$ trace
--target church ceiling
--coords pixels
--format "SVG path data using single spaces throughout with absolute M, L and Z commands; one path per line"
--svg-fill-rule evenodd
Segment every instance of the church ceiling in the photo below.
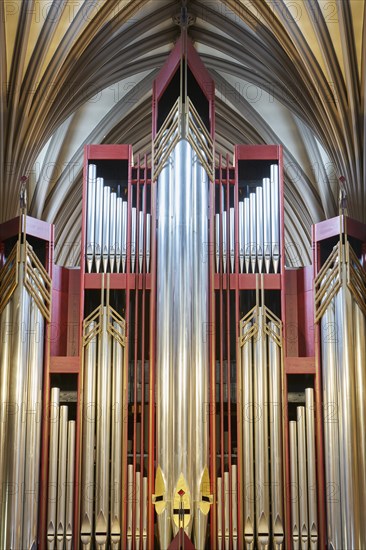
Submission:
M 83 146 L 87 143 L 132 143 L 135 157 L 150 151 L 152 82 L 181 32 L 177 23 L 181 2 L 165 0 L 4 0 L 0 5 L 0 77 L 1 81 L 0 138 L 0 222 L 16 214 L 21 175 L 29 176 L 29 214 L 56 224 L 56 262 L 74 266 L 78 261 L 81 218 L 81 189 Z M 287 265 L 299 265 L 310 261 L 310 225 L 338 213 L 339 177 L 344 176 L 350 215 L 366 222 L 365 134 L 366 50 L 365 1 L 358 0 L 188 0 L 190 20 L 189 35 L 216 83 L 216 153 L 232 156 L 234 143 L 280 143 L 284 146 Z

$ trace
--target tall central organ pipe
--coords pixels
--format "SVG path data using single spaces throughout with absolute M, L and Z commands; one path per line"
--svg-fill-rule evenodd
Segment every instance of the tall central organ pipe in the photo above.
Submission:
M 160 544 L 163 549 L 168 547 L 173 534 L 179 530 L 176 512 L 179 490 L 184 489 L 185 529 L 188 536 L 194 531 L 195 548 L 204 550 L 207 518 L 207 511 L 202 503 L 202 488 L 208 477 L 208 423 L 204 416 L 204 404 L 208 402 L 208 347 L 205 335 L 208 319 L 208 209 L 209 184 L 208 176 L 189 142 L 182 138 L 173 149 L 158 178 L 157 239 L 158 244 L 157 263 L 157 318 L 159 325 L 157 336 L 157 420 L 156 425 L 158 470 L 155 493 L 159 485 L 162 494 L 156 496 L 164 504 L 157 508 Z

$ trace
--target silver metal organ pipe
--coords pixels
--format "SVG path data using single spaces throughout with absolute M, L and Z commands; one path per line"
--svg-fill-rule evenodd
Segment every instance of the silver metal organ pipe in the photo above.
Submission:
M 151 214 L 147 212 L 146 219 L 146 272 L 149 273 L 150 271 L 150 256 L 151 236 Z
M 108 272 L 109 248 L 110 244 L 109 240 L 110 224 L 110 204 L 111 190 L 109 186 L 105 186 L 103 189 L 103 207 L 102 230 L 102 252 L 103 272 L 106 273 Z
M 307 481 L 306 447 L 305 407 L 297 407 L 297 420 L 298 466 L 299 488 L 299 508 L 300 530 L 300 542 L 302 550 L 307 550 L 309 545 L 308 507 L 307 490 L 308 486 Z
M 358 422 L 358 458 L 360 486 L 365 489 L 360 490 L 360 499 L 359 508 L 361 512 L 366 510 L 366 418 L 366 371 L 365 367 L 366 363 L 366 350 L 365 346 L 366 338 L 366 326 L 365 317 L 358 304 L 354 302 L 353 307 L 355 334 L 354 343 L 355 341 L 355 375 L 356 395 L 358 414 L 357 420 Z M 365 522 L 361 522 L 361 540 L 366 541 L 366 529 Z
M 289 421 L 289 435 L 290 457 L 290 473 L 291 495 L 291 535 L 293 550 L 300 550 L 300 535 L 299 500 L 299 478 L 298 474 L 297 431 L 297 421 Z
M 13 331 L 12 316 L 12 299 L 6 305 L 1 315 L 1 335 L 0 358 L 0 424 L 1 428 L 0 433 L 0 548 L 5 548 L 5 506 L 2 505 L 6 502 L 6 491 L 5 472 L 7 429 L 7 421 L 9 402 L 10 369 L 11 361 L 11 335 Z
M 258 272 L 262 273 L 263 262 L 264 248 L 264 230 L 263 207 L 263 189 L 261 186 L 257 186 L 256 191 L 256 221 L 257 227 L 256 236 L 257 252 Z
M 95 335 L 88 344 L 84 353 L 84 370 L 83 411 L 82 450 L 81 489 L 81 541 L 84 550 L 91 550 L 92 546 L 93 520 L 93 507 L 94 499 L 93 495 L 94 487 L 94 452 L 89 451 L 95 447 L 95 426 L 98 409 L 96 405 L 96 376 L 97 354 L 97 339 Z M 88 325 L 88 334 L 95 330 L 95 322 L 93 321 Z
M 315 424 L 314 413 L 315 409 L 314 402 L 314 392 L 312 388 L 307 388 L 305 391 L 306 434 L 307 464 L 307 480 L 308 486 L 307 490 L 308 494 L 309 518 L 309 534 L 310 550 L 317 550 L 318 546 L 318 533 L 317 510 L 317 489 L 316 466 L 315 441 Z
M 156 416 L 157 420 L 156 431 L 156 447 L 158 451 L 158 465 L 161 469 L 162 483 L 162 495 L 165 505 L 161 510 L 157 510 L 157 520 L 161 548 L 167 548 L 170 544 L 172 527 L 170 519 L 172 515 L 171 494 L 173 487 L 171 476 L 168 475 L 171 449 L 173 448 L 172 430 L 173 422 L 171 408 L 173 377 L 171 370 L 171 347 L 172 343 L 167 328 L 173 323 L 173 290 L 167 278 L 161 278 L 157 287 L 158 318 L 160 319 L 163 328 L 160 332 L 160 337 L 156 340 L 157 356 L 156 360 L 159 367 L 156 374 Z M 174 201 L 172 190 L 170 186 L 173 176 L 173 156 L 171 156 L 163 167 L 158 180 L 158 202 L 157 206 L 158 232 L 158 241 L 157 260 L 158 268 L 166 264 L 166 273 L 170 280 L 173 276 L 172 266 L 168 260 L 172 253 L 172 245 L 169 240 L 170 225 L 168 221 L 168 216 L 173 215 Z
M 96 165 L 90 164 L 88 167 L 87 199 L 86 226 L 86 254 L 88 274 L 92 271 L 92 267 L 95 249 L 95 221 L 96 199 Z
M 257 495 L 256 502 L 256 526 L 258 550 L 268 550 L 269 546 L 270 530 L 270 513 L 269 475 L 268 434 L 268 379 L 267 356 L 266 345 L 267 347 L 267 337 L 263 326 L 265 321 L 262 307 L 258 307 L 257 313 L 258 333 L 255 343 L 254 356 L 254 397 L 257 411 L 255 412 L 256 420 L 254 428 L 255 466 L 255 476 L 256 484 L 261 488 Z
M 226 273 L 227 265 L 227 212 L 223 210 L 222 215 L 222 247 L 223 267 L 223 272 Z
M 189 230 L 187 240 L 193 241 L 191 250 L 195 266 L 189 277 L 193 283 L 192 304 L 192 351 L 190 379 L 191 383 L 191 398 L 193 402 L 193 423 L 190 429 L 192 434 L 195 452 L 192 458 L 192 488 L 194 507 L 194 535 L 195 545 L 198 550 L 204 550 L 208 518 L 208 504 L 202 499 L 209 494 L 208 457 L 209 446 L 207 424 L 207 411 L 203 410 L 208 400 L 209 376 L 207 367 L 209 363 L 208 350 L 204 343 L 206 339 L 206 324 L 208 320 L 207 304 L 208 300 L 207 284 L 208 278 L 208 247 L 208 180 L 207 175 L 197 156 L 192 151 L 193 161 L 193 196 L 191 220 L 187 219 Z M 190 205 L 188 201 L 186 205 L 187 212 Z
M 7 474 L 6 485 L 10 490 L 6 489 L 4 507 L 6 514 L 4 529 L 5 535 L 5 548 L 22 548 L 23 501 L 23 494 L 25 470 L 26 430 L 26 423 L 24 422 L 29 368 L 35 368 L 28 365 L 28 345 L 30 325 L 29 309 L 30 305 L 30 297 L 24 285 L 24 274 L 25 266 L 23 257 L 19 263 L 19 281 L 11 300 L 13 311 L 13 326 L 9 394 L 9 409 L 7 419 L 7 444 L 6 467 Z M 10 489 L 14 487 L 22 487 L 16 491 Z M 23 246 L 21 254 L 25 253 Z
M 139 251 L 138 249 L 139 265 L 139 273 L 142 273 L 143 267 L 144 242 L 144 212 L 140 210 L 139 215 L 139 232 L 138 245 Z
M 243 202 L 244 202 L 244 249 L 245 265 L 245 269 L 246 273 L 249 273 L 250 269 L 251 245 L 251 232 L 250 209 L 250 198 L 246 197 Z
M 342 285 L 335 297 L 335 311 L 337 326 L 337 342 L 339 393 L 339 432 L 340 446 L 339 451 L 340 463 L 341 514 L 343 537 L 342 548 L 361 548 L 363 544 L 360 538 L 359 491 L 359 482 L 357 474 L 357 432 L 354 428 L 356 420 L 355 400 L 350 397 L 356 395 L 354 363 L 354 346 L 353 337 L 354 333 L 352 303 L 352 296 L 347 284 L 347 267 L 345 263 L 341 266 L 342 272 Z
M 103 312 L 101 322 L 101 332 L 99 335 L 98 358 L 97 389 L 97 404 L 98 408 L 97 427 L 96 456 L 96 498 L 95 521 L 95 541 L 98 550 L 106 550 L 108 534 L 109 494 L 109 490 L 110 434 L 110 413 L 111 391 L 111 337 L 108 331 L 108 325 L 109 317 L 107 308 L 103 306 Z
M 268 337 L 269 381 L 269 406 L 271 473 L 271 512 L 272 530 L 273 548 L 276 550 L 282 550 L 284 542 L 284 526 L 283 503 L 283 473 L 282 436 L 282 402 L 281 398 L 282 392 L 281 359 L 280 352 L 280 348 L 272 336 Z M 278 329 L 274 322 L 270 322 L 270 328 L 272 332 L 278 335 Z
M 216 212 L 215 217 L 215 234 L 216 238 L 215 243 L 215 248 L 216 268 L 216 272 L 218 273 L 220 269 L 220 214 Z
M 96 272 L 99 273 L 100 269 L 101 259 L 102 255 L 103 235 L 103 225 L 102 225 L 104 209 L 103 207 L 104 193 L 104 178 L 96 178 L 96 195 L 95 218 L 95 244 L 94 248 Z
M 272 258 L 274 273 L 278 272 L 279 263 L 280 255 L 280 226 L 279 203 L 279 187 L 278 170 L 278 166 L 274 164 L 270 166 L 271 182 L 271 230 L 272 252 Z
M 57 550 L 63 550 L 65 539 L 66 495 L 66 477 L 67 455 L 67 442 L 68 420 L 68 406 L 60 406 L 59 433 L 59 442 L 58 465 L 57 494 L 57 506 L 56 521 L 57 545 L 56 543 Z
M 272 254 L 271 237 L 271 185 L 270 178 L 263 178 L 263 208 L 264 230 L 264 260 L 266 273 L 270 273 L 270 266 Z
M 256 226 L 256 196 L 255 192 L 251 192 L 249 195 L 250 220 L 250 261 L 252 273 L 255 273 L 256 269 L 256 256 L 257 252 L 256 233 L 257 229 Z
M 204 417 L 205 413 L 203 404 L 208 402 L 208 385 L 207 380 L 208 350 L 205 344 L 204 332 L 208 319 L 207 303 L 208 299 L 207 283 L 208 279 L 207 245 L 208 239 L 208 177 L 190 144 L 184 138 L 176 144 L 158 179 L 157 238 L 159 242 L 157 264 L 157 317 L 160 329 L 157 339 L 157 377 L 156 381 L 157 399 L 157 460 L 161 475 L 160 487 L 165 505 L 158 513 L 159 536 L 161 547 L 165 548 L 169 545 L 172 529 L 177 534 L 179 524 L 178 515 L 173 511 L 179 507 L 179 490 L 184 489 L 185 530 L 189 537 L 194 525 L 195 547 L 201 550 L 205 535 L 207 517 L 202 501 L 202 484 L 208 464 L 208 425 Z M 191 415 L 187 414 L 190 406 Z
M 253 372 L 252 341 L 248 340 L 243 346 L 241 352 L 241 361 L 243 388 L 243 449 L 245 450 L 243 460 L 243 492 L 244 532 L 245 550 L 254 550 L 255 522 L 254 461 L 254 436 L 253 423 L 254 419 L 253 378 Z
M 135 270 L 136 256 L 136 243 L 137 221 L 137 212 L 135 207 L 134 206 L 131 210 L 131 271 L 133 274 Z
M 48 491 L 47 535 L 47 546 L 48 550 L 53 550 L 56 546 L 56 520 L 57 490 L 58 486 L 57 482 L 58 478 L 58 447 L 59 443 L 58 439 L 59 435 L 59 408 L 60 392 L 59 388 L 51 388 L 50 411 L 50 416 L 49 420 L 50 426 L 49 468 Z
M 122 400 L 123 392 L 123 358 L 124 350 L 119 341 L 113 338 L 113 358 L 112 381 L 112 427 L 111 438 L 111 498 L 110 509 L 111 521 L 111 541 L 112 549 L 118 550 L 120 544 L 122 523 L 121 513 L 122 475 L 122 448 L 121 443 L 123 439 L 123 404 Z M 119 325 L 114 323 L 115 330 L 119 332 Z
M 121 255 L 122 249 L 121 251 L 122 241 L 122 215 L 123 201 L 121 197 L 117 197 L 116 204 L 116 247 L 115 251 L 116 261 L 116 272 L 119 273 L 121 268 Z
M 44 320 L 42 314 L 35 301 L 34 297 L 31 297 L 30 304 L 29 358 L 28 387 L 27 403 L 26 442 L 27 456 L 25 466 L 24 509 L 23 532 L 23 546 L 31 549 L 37 540 L 38 518 L 38 506 L 37 489 L 39 486 L 39 470 L 41 435 L 42 393 L 43 372 Z M 36 274 L 40 279 L 40 273 Z M 34 291 L 38 293 L 34 285 Z
M 73 524 L 74 502 L 74 488 L 75 466 L 75 441 L 76 425 L 75 421 L 69 421 L 68 426 L 67 460 L 66 485 L 67 485 L 66 492 L 66 507 L 65 524 L 66 528 L 65 535 L 66 545 L 66 550 L 72 550 L 73 544 Z
M 242 273 L 244 272 L 244 217 L 244 203 L 243 201 L 239 201 L 239 254 L 239 272 Z
M 122 253 L 122 272 L 125 273 L 126 271 L 127 246 L 127 201 L 123 201 L 122 210 L 122 241 L 121 245 Z
M 326 499 L 327 522 L 327 535 L 329 547 L 335 550 L 342 547 L 342 538 L 340 478 L 339 437 L 338 424 L 339 426 L 339 414 L 337 368 L 336 331 L 335 304 L 333 299 L 326 310 L 321 320 L 321 331 L 322 375 L 324 418 L 324 445 L 327 450 L 324 454 L 325 468 L 326 494 L 331 494 L 333 498 Z
M 110 199 L 110 219 L 109 242 L 109 252 L 110 272 L 113 273 L 116 256 L 116 216 L 117 196 L 115 192 L 111 192 Z
M 231 272 L 234 273 L 235 269 L 235 216 L 234 212 L 235 212 L 234 208 L 230 208 L 229 212 L 230 218 L 230 260 Z

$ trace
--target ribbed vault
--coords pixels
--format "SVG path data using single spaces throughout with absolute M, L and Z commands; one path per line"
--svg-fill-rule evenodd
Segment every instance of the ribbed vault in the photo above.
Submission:
M 14 2 L 7 0 L 0 3 L 0 77 L 1 81 L 0 138 L 0 173 L 0 222 L 17 213 L 20 176 L 29 175 L 29 213 L 56 224 L 56 261 L 72 266 L 78 262 L 81 212 L 81 187 L 83 146 L 87 143 L 132 143 L 135 155 L 149 152 L 151 140 L 151 85 L 159 68 L 164 62 L 180 32 L 175 20 L 182 2 L 165 0 L 66 0 Z M 357 0 L 276 0 L 190 0 L 187 5 L 193 21 L 188 32 L 216 83 L 216 154 L 232 153 L 234 143 L 280 143 L 284 146 L 287 244 L 288 265 L 297 265 L 310 261 L 310 224 L 338 213 L 339 176 L 345 176 L 349 214 L 366 222 L 365 136 L 366 126 L 364 112 L 366 85 L 365 71 L 366 45 L 365 2 Z

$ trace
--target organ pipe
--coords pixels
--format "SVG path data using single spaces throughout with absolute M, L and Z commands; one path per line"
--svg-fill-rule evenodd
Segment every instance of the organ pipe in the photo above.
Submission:
M 115 253 L 116 259 L 116 270 L 118 274 L 120 272 L 121 264 L 122 240 L 122 227 L 123 205 L 123 201 L 121 197 L 117 197 L 116 202 L 116 249 Z
M 270 175 L 271 197 L 271 230 L 272 252 L 272 258 L 274 273 L 278 273 L 280 254 L 280 231 L 279 200 L 279 185 L 278 166 L 274 164 L 270 168 Z
M 297 447 L 297 425 L 296 421 L 291 421 L 289 424 L 289 434 L 290 456 L 290 473 L 291 495 L 291 534 L 293 549 L 298 550 L 300 549 L 300 530 L 299 501 L 299 496 L 298 492 L 299 484 L 298 466 Z
M 109 254 L 110 268 L 110 272 L 113 273 L 116 256 L 116 233 L 117 201 L 117 195 L 113 191 L 110 195 L 110 217 L 109 240 Z
M 194 531 L 196 548 L 204 548 L 206 525 L 208 511 L 201 503 L 201 486 L 208 462 L 208 423 L 204 421 L 203 404 L 208 402 L 208 350 L 204 333 L 208 318 L 207 302 L 208 264 L 202 261 L 202 257 L 207 257 L 208 229 L 208 177 L 190 143 L 183 138 L 177 143 L 160 173 L 158 180 L 157 238 L 159 242 L 157 262 L 157 316 L 160 328 L 157 337 L 157 376 L 156 380 L 157 400 L 157 462 L 161 472 L 155 483 L 157 487 L 160 483 L 164 507 L 157 507 L 160 543 L 162 547 L 167 547 L 173 533 L 177 534 L 179 526 L 178 515 L 171 512 L 179 507 L 178 490 L 184 490 L 185 529 L 188 536 Z M 223 242 L 227 242 L 225 220 L 222 226 Z M 185 185 L 187 181 L 193 182 L 190 186 Z M 225 244 L 223 251 L 228 250 Z M 173 523 L 169 518 L 173 516 Z
M 74 488 L 75 466 L 75 445 L 76 425 L 75 421 L 71 420 L 68 423 L 67 461 L 66 484 L 66 509 L 65 524 L 66 528 L 65 535 L 66 545 L 66 550 L 72 550 L 73 544 L 73 533 L 74 535 L 73 526 L 74 504 Z
M 88 168 L 87 198 L 87 210 L 86 233 L 86 250 L 87 266 L 89 274 L 92 270 L 92 266 L 95 250 L 95 225 L 96 193 L 96 165 L 90 164 Z
M 122 543 L 123 470 L 124 466 L 123 451 L 124 370 L 125 322 L 109 304 L 109 290 L 106 290 L 107 306 L 103 303 L 84 320 L 83 348 L 84 378 L 84 402 L 82 440 L 81 542 L 84 549 L 96 548 L 102 550 L 110 546 L 116 550 L 120 548 Z M 95 455 L 89 451 L 95 447 Z M 95 488 L 95 500 L 92 496 Z
M 109 250 L 110 244 L 109 238 L 110 226 L 110 214 L 111 190 L 109 186 L 105 186 L 103 189 L 103 207 L 102 230 L 102 256 L 103 270 L 105 274 L 107 272 L 109 256 L 110 248 Z
M 364 324 L 365 303 L 363 290 L 366 286 L 366 277 L 358 259 L 346 238 L 335 247 L 319 272 L 315 281 L 316 320 L 321 322 L 322 336 L 321 344 L 322 356 L 322 373 L 326 413 L 324 417 L 324 437 L 332 452 L 326 453 L 325 460 L 325 471 L 328 490 L 332 496 L 339 489 L 339 497 L 327 500 L 328 524 L 328 539 L 332 548 L 341 547 L 362 547 L 364 537 L 363 504 L 365 489 L 365 475 L 362 469 L 365 453 L 365 439 L 363 431 L 365 410 L 363 396 L 364 368 L 360 368 L 360 364 L 366 364 L 362 343 L 365 339 Z M 331 328 L 334 322 L 333 339 Z
M 235 209 L 231 207 L 229 212 L 230 214 L 230 264 L 231 272 L 234 273 L 235 263 L 235 224 L 234 226 L 235 218 L 235 213 L 234 215 Z
M 249 550 L 256 548 L 269 548 L 271 537 L 273 542 L 273 548 L 283 548 L 284 538 L 283 503 L 282 413 L 281 402 L 282 372 L 281 365 L 281 323 L 266 306 L 262 305 L 254 307 L 240 322 L 241 377 L 243 401 L 242 424 L 242 442 L 243 494 L 242 499 L 245 548 Z M 254 493 L 254 487 L 258 488 Z
M 305 407 L 297 407 L 297 441 L 298 449 L 297 447 L 298 465 L 298 477 L 299 483 L 298 487 L 299 501 L 299 514 L 300 536 L 300 546 L 302 550 L 307 550 L 309 545 L 308 513 L 308 493 L 307 474 L 306 451 L 305 411 Z
M 244 225 L 244 201 L 240 201 L 239 204 L 239 260 L 239 265 L 240 273 L 243 273 L 244 269 L 245 240 Z
M 258 272 L 262 273 L 263 262 L 264 250 L 264 228 L 263 205 L 263 189 L 260 185 L 256 189 L 256 236 L 257 250 Z
M 103 178 L 96 178 L 96 195 L 95 218 L 95 260 L 96 272 L 99 273 L 100 269 L 102 253 L 103 239 L 103 227 L 102 223 L 104 211 L 103 208 L 104 190 L 104 182 Z
M 318 549 L 317 494 L 316 464 L 315 447 L 314 389 L 308 387 L 305 391 L 305 406 L 298 406 L 296 412 L 298 420 L 289 422 L 290 460 L 291 504 L 291 536 L 294 549 Z
M 38 505 L 39 469 L 40 457 L 42 394 L 44 349 L 43 351 L 44 318 L 33 297 L 30 306 L 30 319 L 29 346 L 28 350 L 29 358 L 27 409 L 27 426 L 26 443 L 27 455 L 25 469 L 24 508 L 23 533 L 23 543 L 24 547 L 31 548 L 37 542 L 38 513 Z M 35 273 L 42 285 L 42 278 L 38 270 Z M 39 298 L 42 299 L 39 291 L 33 286 L 33 291 L 37 293 Z
M 239 260 L 238 269 L 240 273 L 263 273 L 278 272 L 280 255 L 280 239 L 279 188 L 278 165 L 271 165 L 269 177 L 264 177 L 261 182 L 254 188 L 249 186 L 247 194 L 238 204 L 238 226 Z M 219 212 L 215 214 L 216 271 L 219 272 L 220 252 L 220 219 L 222 216 L 223 235 L 222 258 L 225 274 L 226 264 L 225 256 L 227 247 L 226 238 L 226 219 L 228 215 L 224 208 L 221 216 Z M 233 242 L 232 236 L 234 229 L 233 222 L 235 215 L 235 209 L 230 208 L 230 242 Z M 230 250 L 231 272 L 234 272 L 234 261 L 235 255 L 231 243 Z
M 57 491 L 58 491 L 57 498 L 56 526 L 56 537 L 57 541 L 56 546 L 57 550 L 63 550 L 64 546 L 66 509 L 66 476 L 67 454 L 67 447 L 68 411 L 68 406 L 61 406 L 59 412 L 59 425 L 58 458 Z
M 52 388 L 51 392 L 50 407 L 50 437 L 49 460 L 48 496 L 48 517 L 47 522 L 48 526 L 47 531 L 47 546 L 48 550 L 52 550 L 55 548 L 56 538 L 56 531 L 57 527 L 56 520 L 57 486 L 58 445 L 59 435 L 59 404 L 60 392 L 59 388 Z
M 307 470 L 308 494 L 308 501 L 309 533 L 309 542 L 310 550 L 316 550 L 318 546 L 318 533 L 317 510 L 317 490 L 316 467 L 315 438 L 314 398 L 313 391 L 310 387 L 305 390 L 305 395 L 306 433 Z
M 86 239 L 85 250 L 87 273 L 101 271 L 105 273 L 126 272 L 128 224 L 128 203 L 121 198 L 113 188 L 105 184 L 103 177 L 96 177 L 98 167 L 94 164 L 89 164 L 88 171 L 86 217 Z M 151 214 L 138 211 L 134 206 L 131 210 L 130 263 L 130 269 L 133 274 L 136 270 L 142 274 L 144 257 L 146 259 L 146 272 L 150 271 L 151 223 Z M 138 250 L 135 248 L 138 238 Z
M 18 239 L 8 255 L 0 272 L 1 298 L 0 302 L 1 328 L 0 365 L 0 421 L 0 438 L 1 442 L 0 457 L 0 548 L 14 548 L 30 547 L 37 543 L 38 521 L 38 497 L 41 430 L 41 395 L 43 383 L 44 339 L 45 321 L 50 321 L 50 295 L 51 281 L 46 271 L 28 241 L 25 231 L 25 216 L 21 215 Z

